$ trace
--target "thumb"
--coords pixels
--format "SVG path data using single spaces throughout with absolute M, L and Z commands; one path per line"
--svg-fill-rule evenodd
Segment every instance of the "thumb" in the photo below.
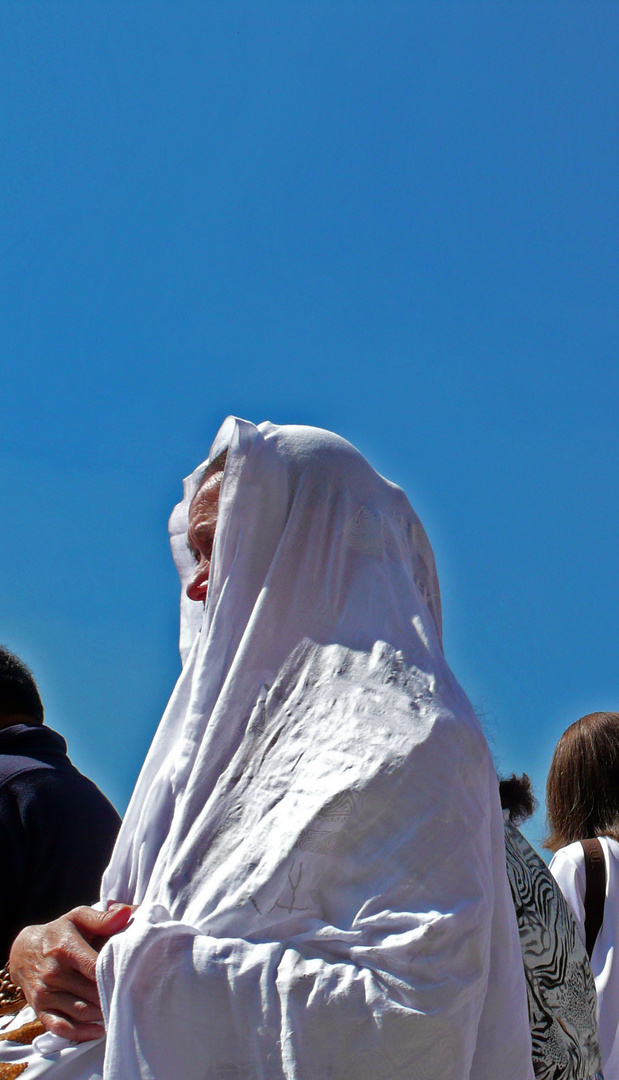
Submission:
M 115 934 L 124 929 L 131 918 L 134 910 L 131 905 L 119 903 L 113 903 L 102 915 L 102 919 L 100 933 L 109 936 Z
M 116 904 L 104 912 L 88 907 L 80 907 L 73 910 L 69 916 L 80 933 L 87 939 L 94 937 L 109 937 L 124 929 L 131 917 L 132 909 L 130 905 Z

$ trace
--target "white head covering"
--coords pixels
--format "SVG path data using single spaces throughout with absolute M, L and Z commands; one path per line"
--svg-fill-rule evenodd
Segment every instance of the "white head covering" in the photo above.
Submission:
M 524 978 L 513 909 L 507 888 L 502 825 L 495 774 L 478 721 L 443 659 L 439 592 L 433 556 L 422 526 L 401 490 L 378 475 L 349 443 L 321 429 L 252 424 L 229 417 L 216 437 L 208 461 L 228 448 L 206 606 L 187 600 L 183 590 L 193 566 L 186 542 L 188 509 L 207 461 L 185 481 L 184 498 L 170 519 L 172 547 L 182 580 L 181 649 L 185 665 L 145 763 L 103 883 L 103 898 L 141 904 L 131 927 L 104 946 L 97 974 L 108 1030 L 104 1080 L 396 1080 L 532 1080 Z

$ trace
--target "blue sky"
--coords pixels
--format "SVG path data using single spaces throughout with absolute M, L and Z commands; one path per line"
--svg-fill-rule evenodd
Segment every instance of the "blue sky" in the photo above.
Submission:
M 167 545 L 166 521 L 184 476 L 202 459 L 224 415 L 322 425 L 351 439 L 385 475 L 403 485 L 434 543 L 443 592 L 446 654 L 483 719 L 499 769 L 530 771 L 540 797 L 553 745 L 566 725 L 587 710 L 619 707 L 617 521 L 618 412 L 619 8 L 612 2 L 422 2 L 107 0 L 5 0 L 0 11 L 0 186 L 2 423 L 0 427 L 0 493 L 4 510 L 0 567 L 0 640 L 24 656 L 40 680 L 50 724 L 66 734 L 74 760 L 123 808 L 178 671 L 177 636 L 178 588 Z M 540 815 L 528 832 L 536 840 L 543 827 Z

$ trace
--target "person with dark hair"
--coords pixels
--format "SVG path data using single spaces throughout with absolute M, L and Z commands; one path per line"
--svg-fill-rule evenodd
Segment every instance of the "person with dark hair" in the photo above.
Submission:
M 499 781 L 499 791 L 502 810 L 508 810 L 508 821 L 515 826 L 522 824 L 534 813 L 537 804 L 530 779 L 525 772 L 520 776 L 514 774 Z
M 619 1080 L 619 962 L 616 957 L 619 941 L 619 712 L 595 712 L 584 716 L 568 727 L 559 740 L 553 756 L 547 780 L 546 800 L 549 834 L 544 845 L 555 853 L 550 868 L 572 910 L 590 958 L 597 991 L 599 1032 L 605 1080 Z
M 22 660 L 0 645 L 0 852 L 2 863 L 0 878 L 0 967 L 8 958 L 10 948 L 18 932 L 26 925 L 46 922 L 79 904 L 92 902 L 98 895 L 102 873 L 108 862 L 120 824 L 118 813 L 94 783 L 80 773 L 67 756 L 65 739 L 44 725 L 44 709 L 34 677 Z
M 5 648 L 0 645 L 0 720 L 10 717 L 14 718 L 24 716 L 29 723 L 42 725 L 44 721 L 44 710 L 38 688 L 31 672 L 24 662 Z
M 527 989 L 533 1065 L 537 1080 L 580 1080 L 603 1077 L 599 1071 L 601 1062 L 596 1014 L 596 996 L 594 982 L 585 948 L 579 936 L 575 921 L 557 884 L 543 861 L 517 827 L 531 816 L 536 804 L 530 779 L 526 774 L 514 775 L 500 780 L 499 789 L 504 818 L 507 873 L 517 918 Z

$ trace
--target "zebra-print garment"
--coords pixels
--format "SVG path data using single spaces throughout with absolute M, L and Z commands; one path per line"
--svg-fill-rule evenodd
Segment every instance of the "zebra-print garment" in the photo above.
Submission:
M 572 915 L 557 884 L 543 861 L 515 826 L 506 820 L 505 833 L 507 872 L 517 916 L 527 987 L 534 1070 L 537 1080 L 586 1080 L 601 1076 L 601 1063 L 597 1030 L 595 986 L 585 948 Z

